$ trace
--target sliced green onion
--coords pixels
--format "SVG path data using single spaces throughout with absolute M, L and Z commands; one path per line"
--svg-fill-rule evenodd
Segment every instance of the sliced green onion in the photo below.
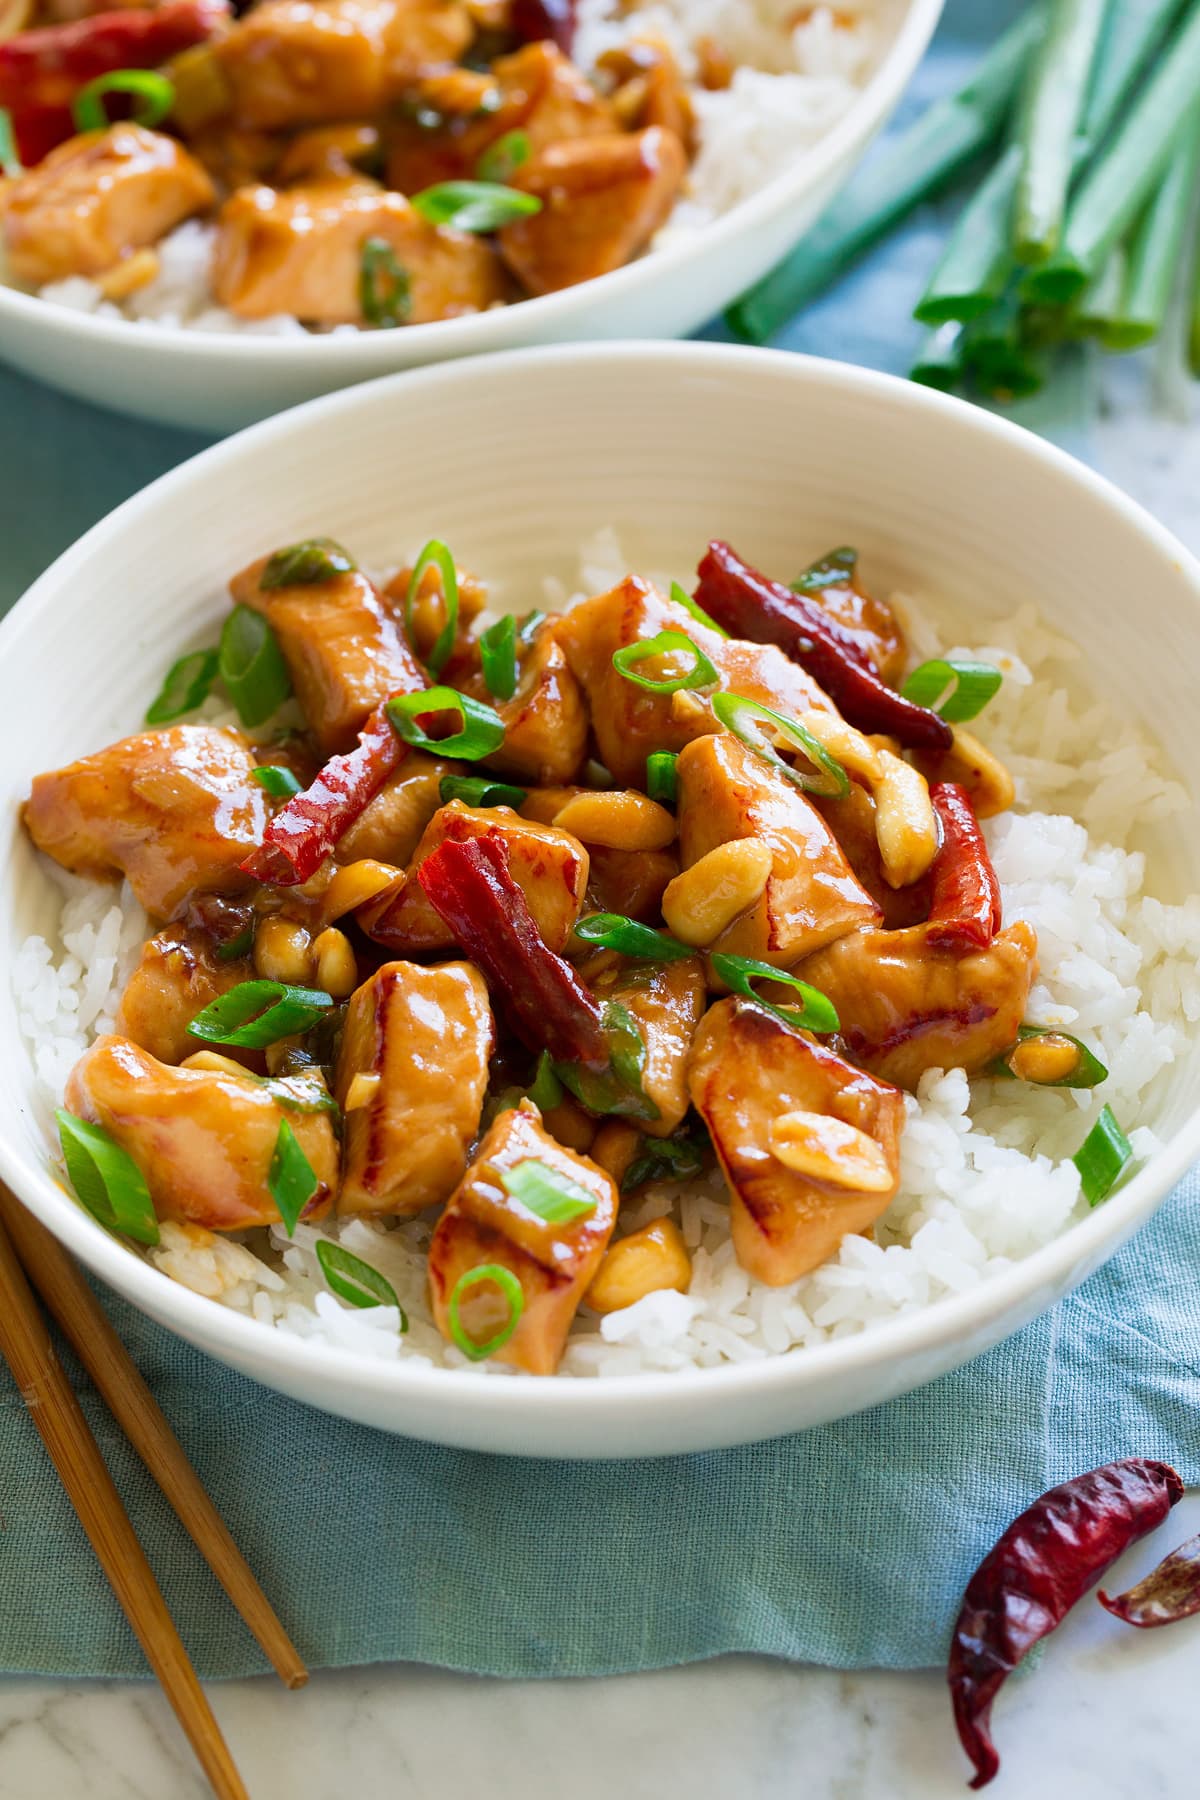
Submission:
M 727 639 L 730 634 L 712 618 L 678 582 L 672 582 L 670 589 L 670 598 L 676 604 L 684 608 L 694 620 L 710 629 L 723 639 Z
M 387 711 L 393 727 L 404 742 L 438 756 L 477 762 L 497 750 L 505 739 L 504 723 L 492 708 L 448 686 L 435 686 L 430 689 L 393 697 L 387 704 Z M 454 734 L 438 739 L 429 736 L 420 725 L 419 718 L 446 712 L 458 714 L 461 728 Z
M 609 1070 L 598 1073 L 577 1064 L 555 1063 L 554 1072 L 565 1087 L 591 1112 L 648 1120 L 659 1117 L 658 1105 L 644 1092 L 642 1084 L 645 1059 L 645 1045 L 640 1031 L 628 1009 L 619 1002 L 609 1000 L 602 1007 L 601 1022 L 609 1043 L 611 1060 Z
M 1040 1027 L 1023 1025 L 1019 1028 L 1017 1044 L 987 1066 L 985 1073 L 993 1078 L 1035 1081 L 1035 1085 L 1058 1088 L 1085 1089 L 1097 1086 L 1108 1077 L 1109 1070 L 1080 1040 L 1054 1027 Z M 1012 1060 L 1024 1042 L 1048 1036 L 1068 1042 L 1076 1051 L 1076 1062 L 1068 1074 L 1050 1081 L 1038 1081 L 1012 1066 Z
M 584 771 L 584 780 L 587 787 L 593 790 L 607 790 L 613 788 L 615 784 L 612 774 L 604 765 L 594 758 L 589 758 L 585 764 Z
M 711 701 L 714 716 L 750 749 L 803 791 L 827 798 L 843 797 L 850 792 L 850 781 L 843 766 L 800 724 L 747 697 L 731 693 L 717 693 Z M 798 748 L 817 772 L 813 775 L 790 765 L 781 757 L 763 733 L 753 727 L 756 720 L 766 721 Z
M 938 712 L 947 723 L 961 723 L 974 719 L 1002 686 L 1002 672 L 991 664 L 962 660 L 932 659 L 922 664 L 908 676 L 901 690 L 902 696 L 916 704 Z
M 1045 378 L 1043 361 L 1028 339 L 1025 315 L 1016 289 L 1012 286 L 989 311 L 970 321 L 963 329 L 962 342 L 963 360 L 968 376 L 989 396 L 1005 400 L 1031 395 L 1042 386 Z
M 575 927 L 575 936 L 585 943 L 612 950 L 631 957 L 662 962 L 677 960 L 695 954 L 690 948 L 667 934 L 626 916 L 607 912 L 593 913 L 578 921 Z
M 316 1245 L 316 1254 L 330 1291 L 356 1308 L 367 1309 L 382 1305 L 396 1308 L 400 1316 L 399 1330 L 402 1334 L 408 1330 L 408 1320 L 393 1287 L 381 1273 L 337 1243 L 321 1237 Z
M 960 211 L 955 227 L 913 312 L 917 321 L 929 325 L 968 320 L 983 313 L 1003 295 L 1012 273 L 1011 224 L 1014 197 L 1022 163 L 1021 147 L 1013 143 Z
M 493 780 L 487 777 L 445 776 L 439 782 L 439 796 L 443 803 L 459 800 L 472 807 L 484 807 L 502 805 L 517 808 L 527 799 L 527 789 Z
M 233 961 L 249 953 L 253 947 L 254 937 L 254 924 L 249 924 L 233 937 L 216 946 L 216 955 L 218 960 L 224 962 Z
M 962 328 L 956 324 L 951 323 L 936 328 L 929 333 L 909 370 L 909 379 L 943 392 L 952 392 L 960 386 L 964 375 L 962 348 Z
M 123 1233 L 145 1244 L 158 1244 L 160 1235 L 152 1199 L 142 1172 L 131 1156 L 102 1127 L 83 1121 L 63 1108 L 55 1113 L 67 1173 L 78 1199 L 106 1229 Z
M 842 546 L 832 550 L 809 566 L 789 584 L 793 592 L 800 594 L 819 592 L 832 587 L 844 587 L 853 583 L 859 555 L 856 547 Z
M 357 565 L 353 557 L 334 540 L 326 536 L 301 541 L 274 553 L 268 561 L 259 579 L 260 589 L 269 590 L 297 585 L 315 585 L 331 580 L 342 574 L 356 572 Z
M 646 790 L 649 798 L 674 805 L 678 796 L 677 754 L 670 752 L 653 752 L 647 758 Z
M 1072 169 L 1075 135 L 1082 115 L 1108 0 L 1049 0 L 1046 32 L 1028 72 L 1018 129 L 1021 158 L 1012 213 L 1012 243 L 1017 260 L 1023 264 L 1042 263 L 1054 253 L 1059 241 Z
M 335 1098 L 318 1078 L 312 1075 L 299 1074 L 268 1077 L 253 1076 L 246 1070 L 247 1076 L 262 1085 L 283 1109 L 303 1114 L 325 1114 L 340 1124 L 342 1109 Z
M 187 1026 L 188 1034 L 208 1042 L 259 1049 L 309 1029 L 333 1004 L 331 996 L 323 991 L 293 986 L 265 979 L 239 983 L 201 1010 Z
M 528 1210 L 551 1226 L 569 1223 L 595 1211 L 597 1199 L 580 1185 L 547 1164 L 535 1159 L 529 1159 L 500 1172 L 501 1182 L 506 1192 Z
M 751 1000 L 790 1027 L 820 1033 L 830 1033 L 838 1030 L 840 1022 L 835 1006 L 823 993 L 796 977 L 767 963 L 726 953 L 714 952 L 711 959 L 714 972 L 731 990 Z M 753 983 L 758 980 L 779 982 L 796 990 L 801 995 L 801 1006 L 782 1008 L 763 999 L 754 989 Z
M 434 184 L 411 197 L 411 205 L 421 216 L 434 225 L 447 225 L 462 231 L 477 233 L 491 233 L 518 219 L 539 213 L 543 204 L 537 197 L 496 182 L 456 180 Z
M 164 725 L 180 718 L 199 707 L 208 696 L 217 675 L 219 658 L 217 650 L 207 649 L 192 652 L 179 659 L 170 667 L 158 694 L 146 712 L 145 723 L 150 726 Z
M 545 612 L 533 609 L 518 622 L 517 635 L 521 642 L 527 645 L 532 642 L 540 626 L 545 623 L 548 616 Z
M 698 1133 L 685 1129 L 668 1138 L 641 1137 L 635 1154 L 619 1183 L 623 1194 L 650 1180 L 687 1180 L 703 1172 L 705 1141 Z
M 72 102 L 72 119 L 77 132 L 103 131 L 111 124 L 103 99 L 108 93 L 124 93 L 134 96 L 132 116 L 134 122 L 150 129 L 169 115 L 175 99 L 173 82 L 159 72 L 141 69 L 119 69 L 97 76 L 78 91 Z
M 488 628 L 478 639 L 483 677 L 489 692 L 501 701 L 511 700 L 517 685 L 516 622 L 512 615 L 506 615 Z
M 1132 1145 L 1119 1125 L 1110 1106 L 1105 1104 L 1096 1121 L 1072 1159 L 1080 1175 L 1082 1191 L 1090 1206 L 1094 1207 L 1108 1196 L 1133 1155 Z
M 504 134 L 485 150 L 478 160 L 475 173 L 480 182 L 491 184 L 506 184 L 516 172 L 530 157 L 531 145 L 528 133 L 517 127 Z
M 282 765 L 259 765 L 251 771 L 251 778 L 266 792 L 274 798 L 287 799 L 302 791 L 302 784 L 291 770 Z
M 539 1057 L 533 1082 L 528 1090 L 528 1096 L 543 1114 L 554 1109 L 562 1103 L 564 1090 L 554 1071 L 553 1064 L 548 1051 L 543 1051 Z
M 222 630 L 219 651 L 219 674 L 244 726 L 254 728 L 270 717 L 289 696 L 292 690 L 286 663 L 273 632 L 261 614 L 239 603 L 231 612 Z
M 447 1322 L 452 1340 L 471 1361 L 485 1360 L 504 1347 L 515 1333 L 524 1309 L 524 1294 L 517 1276 L 504 1265 L 492 1263 L 477 1266 L 464 1273 L 454 1285 L 447 1308 Z M 464 1296 L 474 1288 L 490 1281 L 499 1287 L 508 1303 L 510 1313 L 506 1322 L 495 1335 L 481 1343 L 470 1338 L 461 1321 L 460 1308 Z
M 7 178 L 14 179 L 22 175 L 25 171 L 17 150 L 15 132 L 11 115 L 8 109 L 0 108 L 0 169 Z
M 361 243 L 358 291 L 360 312 L 367 323 L 384 329 L 397 327 L 405 323 L 411 314 L 411 279 L 407 271 L 400 263 L 390 242 L 385 237 L 369 236 Z
M 432 565 L 440 572 L 445 622 L 425 662 L 434 675 L 440 673 L 453 649 L 457 632 L 459 611 L 459 590 L 456 566 L 447 545 L 438 540 L 429 540 L 421 551 L 409 581 L 404 604 L 404 626 L 410 642 L 415 646 L 413 610 L 425 570 Z
M 293 1235 L 297 1223 L 318 1190 L 319 1184 L 315 1171 L 285 1118 L 280 1123 L 268 1174 L 268 1186 L 289 1237 Z
M 719 679 L 717 670 L 711 661 L 686 633 L 665 629 L 651 638 L 639 640 L 616 651 L 612 656 L 613 667 L 627 680 L 649 691 L 665 695 L 712 686 Z M 634 665 L 648 659 L 689 653 L 693 660 L 691 668 L 680 675 L 658 679 L 635 673 Z

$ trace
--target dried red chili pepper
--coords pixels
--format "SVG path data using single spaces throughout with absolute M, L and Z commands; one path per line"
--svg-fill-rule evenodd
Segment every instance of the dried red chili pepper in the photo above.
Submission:
M 565 55 L 571 54 L 576 26 L 576 0 L 513 0 L 510 18 L 511 29 L 519 41 L 524 42 L 551 39 Z
M 242 871 L 264 882 L 279 886 L 292 886 L 308 880 L 406 756 L 408 750 L 391 725 L 384 706 L 370 714 L 354 750 L 329 760 L 309 787 L 291 798 L 266 827 L 263 843 L 241 865 Z
M 579 981 L 572 967 L 546 945 L 530 912 L 524 893 L 509 871 L 508 848 L 499 832 L 492 830 L 482 836 L 461 841 L 449 838 L 419 865 L 417 877 L 430 902 L 454 934 L 457 943 L 480 968 L 515 1034 L 533 1051 L 549 1050 L 553 1061 L 578 1064 L 597 1072 L 609 1069 L 611 1049 L 602 1026 L 600 1005 Z
M 1050 1490 L 1015 1519 L 970 1578 L 954 1630 L 947 1673 L 960 1740 L 976 1771 L 970 1787 L 980 1789 L 995 1776 L 1000 1763 L 990 1735 L 990 1711 L 1001 1685 L 1036 1642 L 1047 1635 L 1125 1549 L 1160 1524 L 1183 1493 L 1183 1483 L 1174 1469 L 1161 1462 L 1138 1458 L 1110 1463 Z
M 1099 1601 L 1108 1611 L 1128 1624 L 1142 1628 L 1153 1628 L 1168 1624 L 1200 1612 L 1200 1534 L 1186 1541 L 1164 1559 L 1142 1580 L 1122 1594 L 1111 1597 L 1102 1590 L 1098 1595 Z
M 78 91 L 91 80 L 118 69 L 156 69 L 181 52 L 207 40 L 230 15 L 228 0 L 170 0 L 153 10 L 127 10 L 102 13 L 75 22 L 20 32 L 0 45 L 0 105 L 11 112 L 19 152 L 29 166 L 40 160 L 51 148 L 75 134 L 70 105 Z
M 928 793 L 941 829 L 941 845 L 929 872 L 931 898 L 927 942 L 934 947 L 964 950 L 989 947 L 1002 925 L 1001 889 L 975 811 L 965 790 L 954 783 L 932 783 Z
M 700 607 L 735 636 L 779 646 L 820 684 L 849 722 L 865 732 L 883 732 L 912 748 L 948 749 L 954 740 L 951 728 L 937 713 L 908 701 L 881 681 L 857 644 L 813 600 L 771 580 L 743 561 L 727 544 L 713 540 L 699 566 L 695 600 Z

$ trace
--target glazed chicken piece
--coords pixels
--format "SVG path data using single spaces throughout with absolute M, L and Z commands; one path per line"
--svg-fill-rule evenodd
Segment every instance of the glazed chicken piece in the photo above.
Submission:
M 139 248 L 155 244 L 184 220 L 212 205 L 215 189 L 203 167 L 175 139 L 132 123 L 118 123 L 105 130 L 83 133 L 54 148 L 43 161 L 8 184 L 3 211 L 3 234 L 10 273 L 18 280 L 39 286 L 73 276 L 100 276 Z
M 520 656 L 517 689 L 508 701 L 489 696 L 482 679 L 460 685 L 493 706 L 506 726 L 503 746 L 486 760 L 488 769 L 520 783 L 555 784 L 571 783 L 585 761 L 589 727 L 588 712 L 581 687 L 569 667 L 551 621 L 538 631 L 531 646 Z
M 1015 1044 L 1037 965 L 1037 935 L 1028 923 L 1019 921 L 999 934 L 987 949 L 968 952 L 930 947 L 927 923 L 896 931 L 872 930 L 851 933 L 803 962 L 795 972 L 827 995 L 838 1011 L 842 1035 L 851 1055 L 885 1079 L 914 1090 L 926 1069 L 963 1067 L 970 1075 Z
M 262 557 L 231 580 L 232 599 L 264 616 L 279 642 L 305 718 L 326 757 L 352 749 L 369 714 L 391 694 L 424 688 L 427 679 L 370 579 L 358 571 L 335 574 L 326 580 L 264 589 L 260 580 L 270 560 Z
M 511 875 L 523 891 L 542 938 L 553 951 L 561 952 L 570 939 L 587 888 L 589 860 L 585 847 L 570 834 L 523 819 L 509 807 L 468 808 L 458 800 L 439 808 L 423 834 L 408 869 L 408 879 L 399 896 L 368 905 L 357 913 L 358 922 L 370 937 L 386 946 L 410 954 L 446 950 L 455 942 L 448 928 L 425 895 L 415 871 L 448 837 L 460 842 L 496 831 L 502 836 L 508 851 Z
M 475 87 L 463 78 L 470 72 L 462 70 L 427 77 L 406 95 L 408 114 L 393 125 L 387 167 L 388 185 L 408 194 L 443 180 L 474 177 L 480 158 L 492 144 L 516 129 L 525 133 L 532 154 L 554 143 L 602 133 L 610 134 L 618 127 L 612 106 L 552 42 L 540 39 L 497 59 Z M 444 120 L 441 129 L 429 127 L 430 117 Z
M 401 194 L 388 192 L 365 180 L 324 180 L 279 191 L 263 186 L 240 189 L 220 209 L 211 280 L 214 298 L 242 318 L 254 319 L 289 313 L 313 325 L 417 324 L 484 311 L 504 298 L 507 290 L 502 268 L 489 242 L 424 220 Z M 367 241 L 380 246 L 374 262 L 363 263 Z
M 495 1036 L 486 987 L 480 973 L 466 961 L 426 967 L 398 960 L 384 965 L 355 992 L 348 1007 L 333 1089 L 345 1115 L 343 1174 L 337 1205 L 340 1214 L 371 1213 L 407 1217 L 446 1200 L 464 1176 L 469 1145 L 477 1134 Z
M 268 0 L 248 12 L 213 49 L 230 91 L 230 107 L 237 125 L 272 131 L 366 117 L 381 112 L 423 68 L 455 61 L 468 46 L 474 33 L 467 11 L 457 0 Z
M 74 1067 L 66 1087 L 66 1105 L 75 1115 L 104 1128 L 131 1156 L 144 1175 L 158 1216 L 228 1232 L 280 1222 L 268 1178 L 281 1122 L 287 1120 L 319 1183 L 303 1215 L 309 1222 L 327 1211 L 338 1181 L 338 1148 L 330 1117 L 324 1112 L 284 1111 L 264 1083 L 223 1069 L 169 1067 L 121 1036 L 100 1036 Z
M 512 185 L 542 200 L 542 211 L 504 226 L 497 236 L 501 255 L 512 272 L 532 294 L 547 294 L 619 269 L 644 249 L 668 217 L 687 170 L 687 156 L 677 135 L 658 126 L 637 133 L 584 137 L 553 144 L 529 160 L 514 174 Z
M 660 922 L 662 895 L 679 871 L 679 859 L 673 850 L 625 850 L 589 845 L 590 870 L 586 896 L 587 911 L 612 912 L 656 925 Z M 579 786 L 531 787 L 518 810 L 522 816 L 549 825 L 572 797 L 591 791 Z
M 685 871 L 718 846 L 733 840 L 752 839 L 770 848 L 771 862 L 766 884 L 757 900 L 717 937 L 710 948 L 786 966 L 861 925 L 876 923 L 881 911 L 855 877 L 838 842 L 816 808 L 797 787 L 780 775 L 731 733 L 722 732 L 695 740 L 681 751 L 677 765 L 679 840 L 682 867 Z
M 238 865 L 261 841 L 267 817 L 264 791 L 251 779 L 254 760 L 236 733 L 204 725 L 179 725 L 135 735 L 59 770 L 35 776 L 22 816 L 36 846 L 74 873 L 95 877 L 124 873 L 140 903 L 159 920 L 173 919 L 193 893 L 247 886 Z
M 689 1105 L 687 1071 L 693 1040 L 703 1015 L 707 997 L 703 964 L 698 956 L 658 964 L 613 958 L 602 968 L 586 967 L 581 971 L 586 984 L 600 1001 L 615 1001 L 625 1007 L 637 1025 L 645 1047 L 641 1088 L 658 1109 L 658 1118 L 639 1122 L 641 1130 L 652 1136 L 669 1137 L 682 1122 Z
M 577 604 L 555 625 L 570 667 L 585 688 L 600 756 L 616 781 L 629 785 L 644 785 L 647 756 L 654 751 L 680 751 L 690 740 L 719 728 L 704 698 L 687 690 L 671 696 L 657 695 L 626 680 L 612 665 L 615 651 L 668 630 L 684 632 L 718 669 L 720 687 L 756 700 L 790 717 L 812 709 L 834 710 L 819 686 L 776 647 L 724 637 L 695 619 L 689 611 L 638 577 L 630 576 L 609 592 Z
M 535 1374 L 552 1374 L 557 1366 L 575 1312 L 598 1267 L 617 1219 L 618 1195 L 611 1177 L 590 1161 L 562 1147 L 543 1129 L 535 1108 L 504 1111 L 493 1124 L 436 1227 L 429 1253 L 429 1278 L 434 1317 L 443 1335 L 449 1338 L 450 1301 L 460 1277 L 481 1265 L 498 1264 L 510 1270 L 520 1282 L 524 1303 L 515 1333 L 493 1358 Z M 505 1174 L 531 1162 L 567 1181 L 595 1204 L 561 1224 L 549 1224 L 507 1190 Z M 482 1283 L 462 1296 L 459 1308 L 460 1325 L 474 1341 L 487 1341 L 509 1314 L 503 1301 L 498 1315 L 489 1312 L 496 1288 Z
M 671 131 L 689 151 L 692 147 L 695 121 L 687 85 L 669 44 L 652 34 L 637 36 L 601 54 L 597 66 L 619 84 L 612 98 L 613 110 L 627 130 L 659 126 Z
M 864 1230 L 885 1211 L 897 1189 L 904 1102 L 896 1088 L 849 1064 L 830 1049 L 787 1026 L 753 1003 L 727 998 L 710 1008 L 695 1039 L 689 1077 L 691 1098 L 707 1126 L 730 1189 L 732 1238 L 739 1263 L 755 1278 L 773 1286 L 785 1286 L 835 1255 L 844 1236 Z
M 366 858 L 401 867 L 408 865 L 429 822 L 441 806 L 440 783 L 445 776 L 460 772 L 460 765 L 411 750 L 398 768 L 339 840 L 334 853 L 339 864 L 347 864 Z
M 249 955 L 220 958 L 209 935 L 199 930 L 177 927 L 162 932 L 144 944 L 139 963 L 124 990 L 116 1018 L 116 1031 L 163 1063 L 176 1065 L 202 1047 L 200 1041 L 187 1033 L 189 1023 L 204 1007 L 240 982 L 254 978 L 253 964 Z M 261 1057 L 255 1052 L 227 1048 L 224 1054 L 260 1069 Z

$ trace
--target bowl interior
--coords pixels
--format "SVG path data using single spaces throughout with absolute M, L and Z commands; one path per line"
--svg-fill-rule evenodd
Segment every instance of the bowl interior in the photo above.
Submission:
M 619 531 L 632 567 L 689 574 L 709 538 L 726 537 L 763 568 L 787 572 L 836 542 L 857 543 L 874 587 L 907 589 L 975 623 L 982 642 L 988 620 L 1029 599 L 1084 651 L 1083 679 L 1141 719 L 1168 750 L 1186 741 L 1200 656 L 1200 573 L 1178 545 L 1114 490 L 1036 439 L 959 403 L 865 372 L 795 357 L 706 346 L 649 344 L 536 351 L 440 367 L 354 389 L 255 428 L 175 471 L 99 525 L 44 576 L 0 631 L 0 779 L 8 853 L 0 873 L 0 943 L 6 968 L 26 934 L 44 928 L 52 888 L 16 822 L 30 776 L 136 728 L 168 665 L 185 648 L 214 639 L 229 576 L 259 552 L 318 532 L 344 541 L 366 566 L 390 569 L 435 535 L 517 610 L 539 603 L 545 574 L 574 586 L 581 541 L 606 524 Z M 0 1138 L 8 1177 L 118 1285 L 165 1318 L 198 1304 L 142 1264 L 136 1270 L 50 1181 L 8 983 L 0 994 Z M 1200 779 L 1178 756 L 1191 810 L 1148 837 L 1160 893 L 1173 900 L 1195 891 L 1200 870 Z M 1200 1078 L 1200 1039 L 1161 1081 L 1148 1122 L 1176 1143 L 1174 1163 L 1191 1148 Z M 1093 1262 L 1108 1231 L 1113 1246 L 1133 1218 L 1122 1196 L 1083 1224 Z M 822 1357 L 806 1350 L 790 1360 L 800 1382 Z M 891 1326 L 871 1337 L 880 1365 L 888 1359 Z M 1035 1259 L 1045 1275 L 1063 1248 L 1052 1245 Z M 387 1367 L 377 1379 L 404 1384 L 403 1371 Z M 1140 1187 L 1142 1213 L 1161 1192 Z M 710 1388 L 742 1371 L 702 1376 Z

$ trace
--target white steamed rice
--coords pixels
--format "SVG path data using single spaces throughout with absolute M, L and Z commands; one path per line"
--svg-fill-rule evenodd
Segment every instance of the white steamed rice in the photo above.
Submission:
M 1038 929 L 1041 965 L 1028 1016 L 1081 1036 L 1109 1067 L 1100 1093 L 1039 1089 L 1018 1083 L 968 1082 L 962 1070 L 930 1071 L 907 1102 L 899 1194 L 870 1237 L 850 1236 L 830 1263 L 784 1289 L 755 1284 L 734 1259 L 723 1179 L 652 1184 L 621 1209 L 621 1235 L 669 1213 L 677 1220 L 694 1259 L 690 1292 L 657 1294 L 603 1319 L 580 1311 L 560 1369 L 566 1376 L 625 1375 L 747 1361 L 854 1334 L 978 1285 L 1053 1239 L 1087 1211 L 1070 1157 L 1105 1099 L 1128 1129 L 1139 1158 L 1157 1148 L 1153 1131 L 1138 1126 L 1154 1086 L 1200 1018 L 1200 897 L 1170 906 L 1143 892 L 1144 856 L 1125 847 L 1132 822 L 1161 819 L 1184 807 L 1183 789 L 1162 772 L 1156 751 L 1130 722 L 1068 681 L 1077 648 L 1044 628 L 1030 604 L 988 630 L 988 644 L 948 645 L 910 597 L 897 596 L 915 660 L 936 654 L 976 656 L 1004 668 L 1004 685 L 987 710 L 984 736 L 1017 779 L 1017 807 L 986 826 L 1009 924 L 1022 917 Z M 424 1268 L 433 1220 L 394 1223 L 354 1220 L 247 1234 L 243 1243 L 167 1223 L 149 1260 L 174 1279 L 275 1329 L 391 1360 L 453 1368 L 469 1366 L 432 1324 Z M 149 927 L 131 894 L 50 870 L 66 895 L 57 930 L 25 941 L 13 979 L 47 1130 L 71 1065 L 96 1032 L 111 1028 L 118 997 Z M 408 1315 L 409 1331 L 401 1337 L 394 1308 L 354 1311 L 328 1294 L 314 1251 L 321 1235 L 337 1239 L 388 1277 Z M 603 592 L 627 571 L 616 536 L 606 530 L 584 547 L 580 591 Z M 547 582 L 547 603 L 559 607 L 573 598 Z
M 853 103 L 877 47 L 867 0 L 856 23 L 826 6 L 798 7 L 794 0 L 651 0 L 647 5 L 627 7 L 622 0 L 580 0 L 574 59 L 591 70 L 605 51 L 639 33 L 653 33 L 669 42 L 689 80 L 696 75 L 696 45 L 709 36 L 738 64 L 731 86 L 721 91 L 694 90 L 698 149 L 685 192 L 654 242 L 656 247 L 695 232 L 757 190 L 826 135 Z M 95 281 L 76 275 L 37 290 L 51 304 L 101 317 L 207 332 L 235 331 L 263 336 L 304 336 L 307 330 L 291 315 L 246 322 L 211 301 L 207 280 L 216 228 L 210 222 L 190 219 L 157 245 L 161 266 L 156 278 L 119 305 L 105 299 Z M 356 334 L 358 326 L 334 327 L 334 335 Z

